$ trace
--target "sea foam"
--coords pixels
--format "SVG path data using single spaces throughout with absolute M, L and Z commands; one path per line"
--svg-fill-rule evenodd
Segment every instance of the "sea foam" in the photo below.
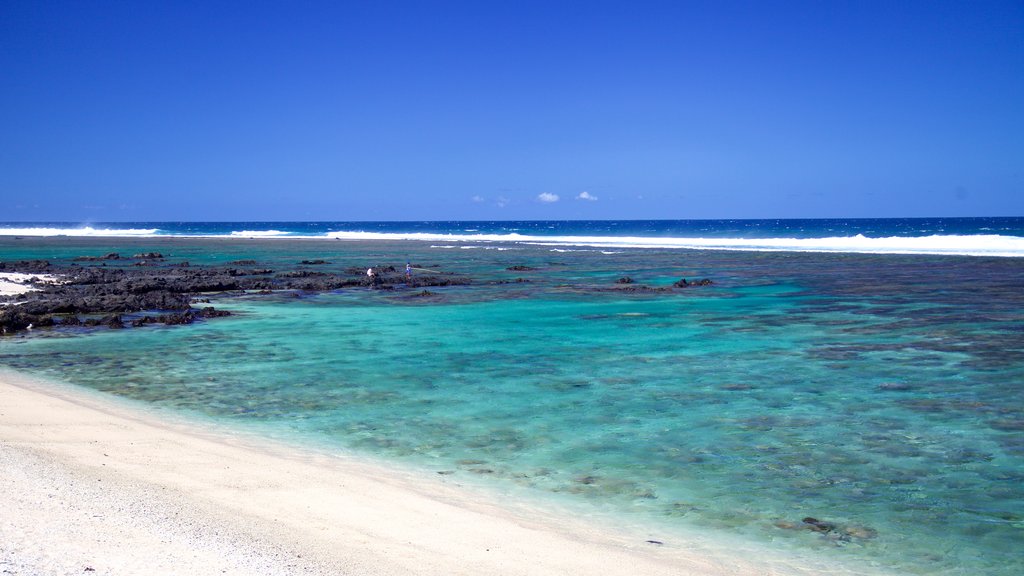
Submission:
M 154 228 L 150 229 L 119 229 L 103 228 L 97 229 L 87 226 L 86 227 L 70 228 L 37 227 L 23 228 L 0 228 L 0 235 L 45 237 L 46 236 L 107 237 L 146 237 L 159 235 L 159 229 Z
M 277 230 L 245 230 L 241 231 L 234 231 L 230 232 L 230 237 L 275 237 L 290 236 L 288 232 Z
M 548 246 L 560 249 L 575 247 L 618 250 L 628 248 L 651 249 L 682 249 L 784 252 L 962 255 L 969 256 L 1024 257 L 1024 237 L 993 234 L 936 234 L 916 236 L 886 236 L 872 237 L 861 234 L 854 235 L 804 238 L 790 237 L 749 238 L 739 237 L 670 236 L 548 235 L 534 235 L 515 232 L 499 233 L 376 232 L 343 230 L 327 232 L 309 232 L 285 231 L 272 228 L 260 229 L 227 230 L 211 233 L 198 230 L 183 233 L 168 229 L 77 226 L 0 227 L 0 235 L 36 237 L 53 236 L 86 237 L 173 237 L 294 238 L 324 238 L 355 241 L 420 241 L 465 247 L 478 247 L 494 243 Z
M 505 242 L 547 246 L 582 246 L 598 248 L 704 249 L 711 250 L 823 252 L 848 253 L 907 254 L 963 255 L 978 256 L 1024 257 L 1024 237 L 993 235 L 933 235 L 917 237 L 902 237 L 896 236 L 872 238 L 859 234 L 854 236 L 813 238 L 739 238 L 604 236 L 541 236 L 516 234 L 442 234 L 420 233 L 382 233 L 354 231 L 350 232 L 329 232 L 326 237 L 350 240 L 416 240 L 436 242 Z

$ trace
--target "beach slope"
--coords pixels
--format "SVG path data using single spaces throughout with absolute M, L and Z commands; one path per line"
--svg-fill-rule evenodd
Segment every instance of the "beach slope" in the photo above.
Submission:
M 636 575 L 812 574 L 820 572 L 750 558 L 714 559 L 685 545 L 649 543 L 640 536 L 601 531 L 582 522 L 505 505 L 451 481 L 392 469 L 381 465 L 276 446 L 199 428 L 196 424 L 166 419 L 116 401 L 0 370 L 0 559 L 0 570 L 13 574 L 313 574 Z

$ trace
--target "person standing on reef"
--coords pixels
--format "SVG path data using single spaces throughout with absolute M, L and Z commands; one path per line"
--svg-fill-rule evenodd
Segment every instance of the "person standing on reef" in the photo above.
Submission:
M 405 269 L 405 273 L 407 281 L 411 280 L 411 274 L 412 270 L 411 265 L 408 261 Z
M 368 277 L 371 281 L 374 279 L 374 272 L 372 267 L 368 268 L 366 273 Z

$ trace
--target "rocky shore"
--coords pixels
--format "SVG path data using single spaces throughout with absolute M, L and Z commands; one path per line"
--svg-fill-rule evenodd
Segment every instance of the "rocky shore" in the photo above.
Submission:
M 58 326 L 104 326 L 120 328 L 150 324 L 189 324 L 199 319 L 227 316 L 230 312 L 209 306 L 193 307 L 197 303 L 206 302 L 205 295 L 230 296 L 254 293 L 268 294 L 277 291 L 322 292 L 359 287 L 376 290 L 394 290 L 398 288 L 422 293 L 426 288 L 470 284 L 468 277 L 450 273 L 418 273 L 409 279 L 393 265 L 374 266 L 372 277 L 363 267 L 347 267 L 341 273 L 310 269 L 325 261 L 303 261 L 287 270 L 273 270 L 250 260 L 237 261 L 224 266 L 193 266 L 185 262 L 166 263 L 160 253 L 143 253 L 128 257 L 115 253 L 100 256 L 80 256 L 67 266 L 44 260 L 0 262 L 0 273 L 27 274 L 32 290 L 0 298 L 0 335 L 34 328 Z M 42 279 L 59 278 L 56 282 Z
M 521 285 L 535 282 L 532 278 L 494 278 L 475 280 L 464 274 L 416 266 L 414 274 L 406 275 L 405 266 L 382 263 L 371 267 L 372 274 L 363 266 L 350 266 L 321 259 L 296 259 L 293 263 L 272 265 L 248 259 L 232 261 L 222 265 L 195 265 L 179 258 L 167 258 L 160 252 L 146 251 L 129 256 L 114 252 L 98 255 L 83 255 L 58 261 L 40 260 L 0 261 L 0 275 L 18 278 L 23 289 L 14 294 L 0 294 L 0 335 L 47 327 L 73 328 L 102 326 L 118 329 L 158 324 L 179 325 L 230 315 L 230 311 L 216 308 L 209 303 L 241 295 L 269 295 L 286 291 L 308 294 L 350 289 L 393 291 L 419 301 L 434 301 L 438 294 L 429 288 L 474 285 Z M 653 295 L 713 284 L 709 279 L 689 280 L 681 279 L 669 286 L 648 286 L 624 275 L 608 285 L 559 285 L 560 289 L 640 295 Z M 508 266 L 505 271 L 531 273 L 538 269 L 525 265 Z

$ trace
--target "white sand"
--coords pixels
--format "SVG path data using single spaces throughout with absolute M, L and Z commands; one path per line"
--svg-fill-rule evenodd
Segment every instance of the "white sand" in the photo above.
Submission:
M 11 272 L 0 272 L 0 296 L 12 296 L 35 290 L 37 289 L 31 286 L 30 281 L 34 278 L 41 282 L 53 283 L 58 281 L 58 277 L 54 275 L 17 273 Z
M 198 429 L 195 424 L 167 420 L 97 395 L 39 381 L 8 371 L 0 371 L 0 574 L 193 575 L 219 574 L 499 575 L 737 575 L 836 574 L 835 567 L 808 568 L 804 562 L 773 560 L 753 549 L 735 548 L 730 556 L 695 542 L 646 543 L 644 534 L 617 533 L 538 510 L 496 503 L 491 497 L 453 483 L 451 479 L 406 472 L 375 464 L 318 454 Z

